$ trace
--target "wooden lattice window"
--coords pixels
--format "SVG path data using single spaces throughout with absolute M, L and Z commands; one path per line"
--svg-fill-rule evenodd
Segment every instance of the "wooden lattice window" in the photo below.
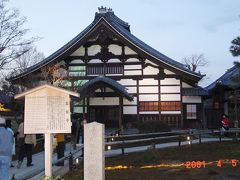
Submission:
M 186 105 L 186 109 L 187 113 L 186 111 L 187 117 L 187 119 L 197 119 L 197 105 L 195 104 L 188 104 Z
M 121 65 L 105 65 L 107 66 L 99 65 L 101 66 L 95 65 L 97 66 L 88 66 L 87 69 L 87 74 L 90 75 L 96 75 L 111 74 L 123 74 L 123 66 Z
M 181 109 L 181 103 L 177 101 L 168 101 L 164 102 L 160 102 L 160 110 L 163 111 L 180 111 Z
M 180 102 L 170 101 L 163 102 L 153 101 L 142 101 L 138 104 L 141 106 L 139 106 L 140 111 L 180 111 L 181 109 L 181 104 Z

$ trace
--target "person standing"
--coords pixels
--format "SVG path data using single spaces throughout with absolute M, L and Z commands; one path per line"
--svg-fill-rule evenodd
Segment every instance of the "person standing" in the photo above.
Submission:
M 5 120 L 4 118 L 0 116 L 0 179 L 3 180 L 8 180 L 9 178 L 9 168 L 10 158 L 12 154 L 13 140 L 13 136 L 10 131 L 8 131 L 5 127 Z
M 222 122 L 221 120 L 222 126 L 222 127 L 224 131 L 229 130 L 230 122 L 229 118 L 225 113 L 223 116 Z
M 34 134 L 27 134 L 25 138 L 25 149 L 27 160 L 27 167 L 33 166 L 35 164 L 32 164 L 32 151 L 34 146 L 35 148 L 36 144 L 36 135 Z
M 12 156 L 16 154 L 15 141 L 15 137 L 14 139 L 13 137 L 13 144 L 12 151 L 12 155 L 10 159 L 10 167 L 14 167 L 14 165 L 12 163 Z M 8 131 L 10 131 L 13 136 L 14 137 L 14 134 L 13 130 L 11 129 L 12 125 L 11 127 L 11 121 L 10 120 L 6 120 L 6 127 Z
M 36 146 L 36 135 L 30 134 L 25 135 L 24 132 L 24 122 L 20 123 L 18 130 L 18 140 L 20 151 L 19 149 L 18 163 L 17 168 L 20 168 L 23 161 L 25 154 L 27 158 L 27 167 L 33 166 L 32 161 L 32 152 L 33 146 Z
M 57 148 L 56 146 L 57 154 L 57 159 L 62 159 L 60 158 L 64 157 L 65 145 L 65 139 L 64 134 L 56 134 L 55 137 L 57 140 Z M 55 165 L 58 166 L 64 166 L 64 161 L 60 162 L 59 162 Z

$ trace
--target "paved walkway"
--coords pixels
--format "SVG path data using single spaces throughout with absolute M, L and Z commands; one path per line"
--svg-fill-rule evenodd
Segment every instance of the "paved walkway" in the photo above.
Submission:
M 17 180 L 27 179 L 26 177 L 30 174 L 35 175 L 33 174 L 38 174 L 38 175 L 30 179 L 33 180 L 37 180 L 42 179 L 40 178 L 44 176 L 44 152 L 42 152 L 37 154 L 33 155 L 33 162 L 34 166 L 30 167 L 26 167 L 26 157 L 24 160 L 20 169 L 16 169 L 17 161 L 12 162 L 16 166 L 12 168 L 10 168 L 10 179 L 14 173 Z M 67 171 L 68 173 L 68 162 L 69 161 L 65 160 L 65 165 L 64 167 L 54 166 L 53 169 L 53 174 L 54 176 L 61 175 L 59 176 L 64 175 Z M 124 151 L 126 154 L 129 153 L 144 151 L 153 147 L 150 145 L 146 146 L 128 148 L 125 148 Z M 156 144 L 156 148 L 178 147 L 178 142 L 169 142 L 171 143 Z M 110 150 L 105 152 L 106 156 L 107 157 L 119 155 L 123 154 L 121 149 L 117 149 L 115 150 Z M 215 142 L 219 141 L 219 138 L 202 138 L 202 143 L 211 142 Z M 70 144 L 67 144 L 66 147 L 65 156 L 72 152 L 73 154 L 77 150 L 73 150 Z M 200 140 L 196 139 L 192 141 L 192 144 L 198 144 Z M 229 138 L 222 138 L 222 141 L 230 141 L 233 139 Z M 53 157 L 53 162 L 57 160 L 56 154 L 54 154 Z M 188 143 L 186 140 L 185 142 L 181 142 L 181 145 L 187 145 Z M 81 155 L 81 151 L 78 151 L 75 156 L 79 156 Z

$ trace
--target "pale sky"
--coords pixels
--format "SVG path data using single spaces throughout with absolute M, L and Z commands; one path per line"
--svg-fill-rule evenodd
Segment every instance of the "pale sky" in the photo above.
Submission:
M 64 0 L 10 0 L 10 6 L 19 9 L 21 14 L 25 16 L 28 21 L 25 27 L 31 30 L 28 36 L 38 36 L 43 38 L 36 43 L 38 50 L 47 56 L 53 53 L 73 38 L 92 22 L 99 6 L 110 7 L 118 17 L 130 24 L 131 31 L 135 36 L 167 56 L 177 61 L 181 62 L 183 57 L 189 56 L 202 53 L 204 54 L 209 63 L 206 67 L 199 69 L 209 77 L 200 84 L 206 86 L 218 78 L 228 69 L 233 66 L 233 62 L 240 59 L 240 57 L 234 58 L 229 51 L 230 43 L 235 37 L 240 36 L 240 0 Z

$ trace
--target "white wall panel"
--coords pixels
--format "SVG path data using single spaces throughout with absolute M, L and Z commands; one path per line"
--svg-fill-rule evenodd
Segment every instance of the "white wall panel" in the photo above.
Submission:
M 74 52 L 69 56 L 83 56 L 85 53 L 85 48 L 82 46 L 79 48 Z
M 153 87 L 151 86 L 149 87 L 139 87 L 139 93 L 158 93 L 158 86 Z
M 137 114 L 137 106 L 123 106 L 123 114 Z
M 161 111 L 161 114 L 181 114 L 181 111 Z
M 118 81 L 120 84 L 125 85 L 136 85 L 136 80 L 128 79 L 120 79 L 122 80 Z
M 159 114 L 159 111 L 140 111 L 139 114 Z
M 148 94 L 150 95 L 139 95 L 139 101 L 158 101 L 159 99 L 158 98 L 158 94 L 154 95 L 152 94 Z
M 160 89 L 161 91 L 159 92 L 164 93 L 180 93 L 180 86 L 161 86 Z
M 139 59 L 135 58 L 131 58 L 127 59 L 127 62 L 140 62 Z
M 136 70 L 126 71 L 127 70 L 124 71 L 125 75 L 141 75 L 141 73 L 142 75 L 141 70 Z
M 121 55 L 122 53 L 122 47 L 114 44 L 112 44 L 108 46 L 109 50 L 109 52 L 111 52 L 116 55 Z
M 138 54 L 136 52 L 129 48 L 130 47 L 125 46 L 124 49 L 125 47 L 125 54 L 128 54 L 126 55 L 131 54 Z
M 93 59 L 88 62 L 90 63 L 102 63 L 102 61 L 98 59 Z
M 164 73 L 168 75 L 172 74 L 176 74 L 175 73 L 166 69 L 164 69 Z
M 159 69 L 158 68 L 150 67 L 152 66 L 147 66 L 147 67 L 143 69 L 144 76 L 145 75 L 157 75 L 159 73 Z
M 185 88 L 191 88 L 193 87 L 188 84 L 184 82 L 182 82 L 182 87 Z
M 103 98 L 99 97 L 101 98 L 90 98 L 90 105 L 100 106 L 109 105 L 119 105 L 119 98 L 117 97 L 118 98 L 112 97 L 107 97 Z
M 161 85 L 180 85 L 180 80 L 178 80 L 174 78 L 166 78 L 163 80 L 161 80 Z
M 128 101 L 128 100 L 124 98 L 123 100 L 123 104 L 126 105 L 137 105 L 137 97 L 134 97 L 133 101 Z
M 100 52 L 101 50 L 101 46 L 99 45 L 93 45 L 89 47 L 88 50 L 88 55 L 91 56 L 92 56 Z
M 137 93 L 137 88 L 135 87 L 125 87 L 127 88 L 127 92 L 130 93 Z
M 161 101 L 180 101 L 181 99 L 180 94 L 161 94 Z
M 124 69 L 141 69 L 142 66 L 140 65 L 124 65 Z
M 139 81 L 139 85 L 158 85 L 158 80 L 150 79 L 144 79 Z
M 154 63 L 151 61 L 147 59 L 147 60 L 144 62 L 149 63 L 155 66 L 159 66 L 159 65 Z
M 83 60 L 78 59 L 71 61 L 70 65 L 71 64 L 83 64 L 84 63 Z
M 122 62 L 118 59 L 111 59 L 107 62 L 110 63 L 117 63 Z
M 199 96 L 183 96 L 182 100 L 184 104 L 185 103 L 201 103 L 201 97 Z

